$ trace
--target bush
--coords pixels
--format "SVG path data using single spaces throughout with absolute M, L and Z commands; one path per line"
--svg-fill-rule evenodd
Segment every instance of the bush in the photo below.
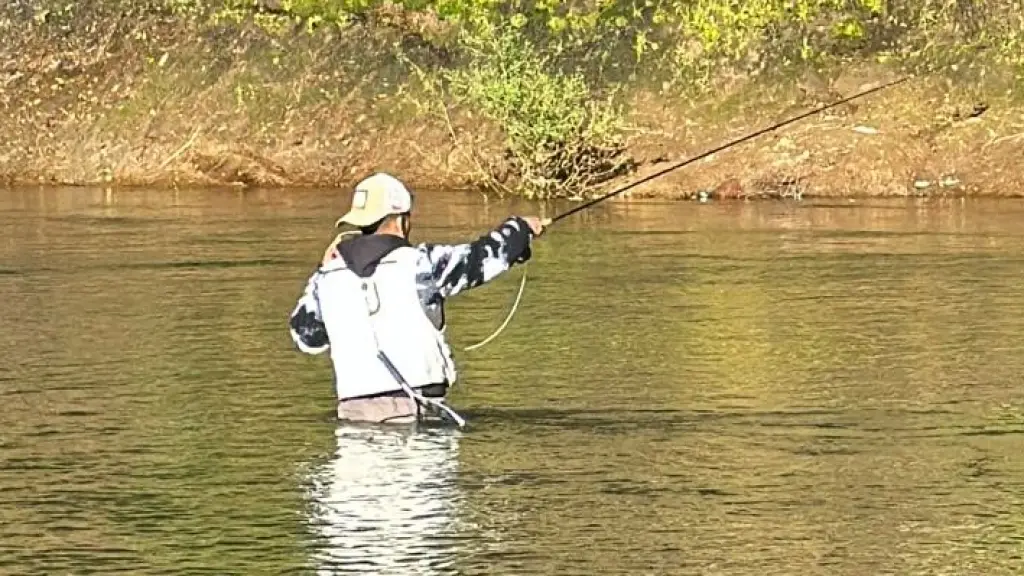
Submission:
M 492 169 L 485 176 L 485 184 L 492 189 L 507 191 L 513 188 L 530 198 L 586 197 L 601 184 L 629 169 L 629 162 L 624 159 L 623 124 L 621 110 L 614 105 L 612 97 L 597 98 L 580 73 L 569 74 L 550 70 L 550 61 L 515 28 L 486 26 L 474 33 L 463 33 L 460 46 L 465 57 L 465 63 L 442 74 L 447 93 L 456 104 L 478 111 L 499 126 L 505 135 L 506 156 L 514 176 L 509 184 Z

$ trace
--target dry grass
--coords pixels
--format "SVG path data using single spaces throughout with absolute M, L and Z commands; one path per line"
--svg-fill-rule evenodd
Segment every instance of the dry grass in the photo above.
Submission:
M 357 55 L 386 50 L 387 42 L 354 30 L 328 39 L 291 38 L 286 44 L 251 31 L 212 31 L 198 38 L 180 22 L 157 20 L 145 24 L 145 38 L 127 28 L 109 27 L 98 44 L 74 37 L 58 45 L 52 36 L 35 35 L 30 28 L 13 28 L 0 53 L 0 181 L 73 184 L 152 185 L 345 186 L 372 170 L 388 169 L 421 186 L 461 186 L 476 170 L 474 163 L 501 158 L 474 158 L 452 140 L 450 127 L 409 116 L 400 99 L 401 79 L 378 59 L 360 60 Z M 928 194 L 1024 195 L 1024 172 L 1017 167 L 1024 150 L 1024 106 L 994 89 L 967 81 L 951 84 L 943 77 L 923 77 L 838 110 L 796 124 L 637 188 L 633 195 L 689 198 L 704 190 L 720 197 L 869 196 Z M 787 83 L 738 83 L 706 100 L 679 106 L 674 97 L 647 92 L 634 93 L 632 121 L 641 127 L 629 135 L 628 152 L 641 165 L 638 175 L 611 183 L 618 185 L 803 110 L 869 83 L 884 80 L 887 72 L 869 67 L 844 72 L 822 92 L 797 79 Z M 455 119 L 459 133 L 471 135 L 474 149 L 489 149 L 480 142 L 496 138 L 493 127 L 463 113 Z M 982 97 L 990 107 L 979 118 L 964 118 Z M 873 128 L 877 133 L 855 132 L 857 125 Z M 927 188 L 915 188 L 915 181 L 929 181 Z
M 896 196 L 921 195 L 967 195 L 1024 196 L 1024 172 L 1016 167 L 1024 152 L 1024 108 L 1008 97 L 994 97 L 976 85 L 950 86 L 945 78 L 922 77 L 810 118 L 721 153 L 636 188 L 630 195 L 693 198 L 704 192 L 712 197 L 737 198 Z M 645 127 L 630 149 L 641 158 L 679 161 L 823 103 L 813 98 L 801 98 L 799 82 L 751 93 L 751 86 L 736 89 L 751 105 L 723 117 L 721 110 L 730 106 L 727 95 L 720 105 L 665 106 L 666 99 L 646 93 L 636 96 L 635 121 Z M 867 86 L 892 79 L 886 71 L 858 72 L 845 93 L 823 101 L 851 95 Z M 987 110 L 973 117 L 980 96 L 988 95 Z M 647 168 L 648 173 L 663 168 L 665 163 Z

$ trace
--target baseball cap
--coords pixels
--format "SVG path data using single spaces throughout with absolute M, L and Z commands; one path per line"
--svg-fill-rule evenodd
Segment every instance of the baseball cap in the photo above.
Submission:
M 400 214 L 410 211 L 412 206 L 412 196 L 403 183 L 396 178 L 384 173 L 377 173 L 359 182 L 355 187 L 350 210 L 336 221 L 336 226 L 347 224 L 359 227 L 369 226 L 392 214 Z

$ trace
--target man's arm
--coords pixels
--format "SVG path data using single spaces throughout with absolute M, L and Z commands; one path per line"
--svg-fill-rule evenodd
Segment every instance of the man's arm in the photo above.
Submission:
M 328 335 L 320 313 L 317 297 L 317 283 L 318 273 L 314 273 L 307 282 L 305 289 L 289 319 L 289 326 L 291 338 L 299 350 L 307 354 L 316 355 L 327 351 L 329 347 Z
M 472 242 L 454 245 L 436 244 L 422 244 L 421 249 L 425 250 L 432 265 L 432 277 L 441 298 L 447 298 L 466 290 L 474 288 L 491 281 L 517 263 L 526 262 L 531 256 L 531 242 L 536 235 L 535 228 L 540 229 L 540 223 L 533 224 L 521 217 L 510 217 L 494 230 Z

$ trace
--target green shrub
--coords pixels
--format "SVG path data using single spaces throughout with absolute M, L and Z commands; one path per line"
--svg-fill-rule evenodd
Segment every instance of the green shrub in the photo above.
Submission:
M 464 33 L 460 46 L 465 57 L 464 64 L 442 74 L 447 93 L 455 103 L 479 112 L 498 125 L 505 135 L 508 161 L 513 171 L 512 186 L 528 197 L 585 197 L 602 183 L 628 169 L 628 161 L 623 158 L 622 113 L 613 103 L 611 96 L 604 98 L 595 97 L 582 75 L 551 71 L 549 59 L 515 28 L 486 26 L 470 34 Z M 511 189 L 495 173 L 487 174 L 486 183 L 499 190 Z

